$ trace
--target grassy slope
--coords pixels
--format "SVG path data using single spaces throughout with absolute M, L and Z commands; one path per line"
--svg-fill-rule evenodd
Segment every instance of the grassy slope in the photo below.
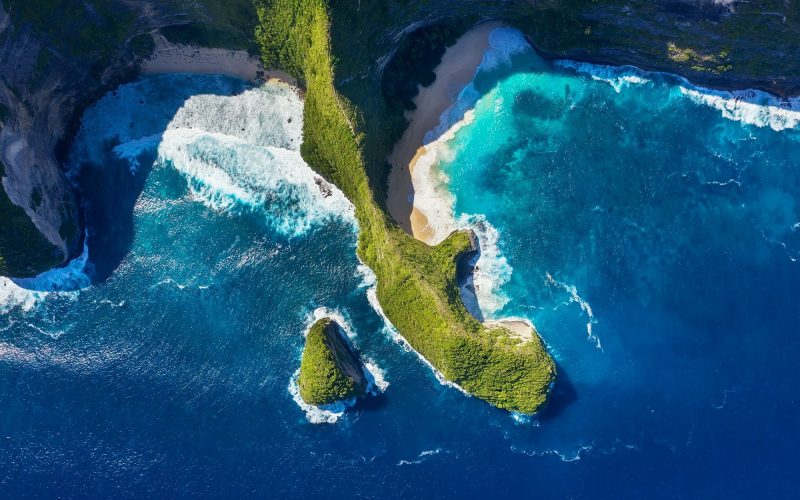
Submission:
M 314 405 L 323 405 L 350 398 L 356 395 L 357 391 L 356 383 L 337 366 L 332 352 L 325 342 L 324 328 L 332 322 L 329 318 L 323 318 L 316 322 L 311 328 L 306 337 L 306 342 L 302 357 L 298 383 L 301 397 L 306 403 Z
M 410 237 L 392 222 L 376 202 L 366 174 L 362 154 L 363 136 L 354 125 L 357 121 L 356 110 L 336 92 L 330 49 L 328 4 L 323 0 L 271 0 L 259 2 L 258 13 L 260 22 L 257 35 L 266 67 L 281 67 L 304 81 L 306 85 L 303 156 L 310 166 L 340 187 L 354 204 L 360 228 L 358 251 L 362 260 L 374 270 L 378 278 L 378 297 L 387 316 L 411 345 L 449 379 L 457 383 L 469 392 L 501 408 L 527 413 L 535 412 L 545 403 L 549 387 L 555 376 L 555 365 L 539 339 L 525 344 L 513 339 L 502 329 L 487 330 L 467 312 L 461 300 L 455 277 L 455 263 L 459 256 L 470 248 L 469 234 L 462 232 L 455 233 L 437 247 L 430 247 Z

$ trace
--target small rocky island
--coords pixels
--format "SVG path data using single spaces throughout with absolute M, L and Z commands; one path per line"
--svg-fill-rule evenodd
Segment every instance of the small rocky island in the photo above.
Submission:
M 298 383 L 301 398 L 308 404 L 318 406 L 365 395 L 368 387 L 364 366 L 350 344 L 345 333 L 337 323 L 329 318 L 322 318 L 312 326 L 306 337 L 306 342 L 302 357 Z

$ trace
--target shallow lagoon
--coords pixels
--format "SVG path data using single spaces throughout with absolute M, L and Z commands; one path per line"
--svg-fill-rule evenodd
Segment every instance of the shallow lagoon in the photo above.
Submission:
M 747 491 L 778 495 L 791 491 L 790 465 L 800 444 L 794 364 L 800 354 L 797 323 L 800 179 L 797 130 L 757 126 L 683 91 L 675 78 L 599 68 L 557 66 L 525 53 L 480 78 L 474 120 L 447 145 L 452 154 L 441 167 L 449 175 L 456 215 L 477 214 L 497 231 L 495 264 L 508 272 L 492 291 L 493 315 L 523 316 L 535 322 L 558 361 L 561 373 L 550 407 L 534 419 L 517 419 L 440 383 L 426 365 L 403 347 L 369 303 L 370 278 L 355 258 L 355 231 L 348 203 L 337 195 L 325 199 L 298 155 L 301 104 L 283 88 L 252 90 L 234 80 L 203 76 L 155 77 L 120 89 L 89 111 L 71 159 L 87 205 L 88 264 L 70 274 L 73 292 L 38 293 L 64 281 L 64 270 L 49 279 L 14 284 L 3 281 L 0 326 L 0 457 L 4 490 L 21 494 L 32 481 L 51 493 L 166 493 L 362 496 L 513 494 L 551 496 L 735 496 Z M 303 332 L 319 306 L 340 311 L 352 327 L 355 345 L 382 370 L 389 385 L 383 395 L 358 403 L 334 424 L 313 425 L 288 390 L 303 347 Z

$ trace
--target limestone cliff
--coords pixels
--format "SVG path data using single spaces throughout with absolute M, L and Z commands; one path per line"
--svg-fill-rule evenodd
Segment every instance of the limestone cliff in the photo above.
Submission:
M 0 0 L 0 178 L 3 188 L 0 192 L 0 275 L 20 277 L 31 276 L 63 263 L 81 253 L 83 230 L 77 194 L 66 178 L 64 159 L 83 110 L 110 89 L 135 77 L 138 64 L 152 49 L 151 33 L 164 28 L 178 41 L 203 43 L 191 37 L 219 38 L 221 46 L 241 48 L 252 31 L 254 11 L 248 0 L 194 2 L 187 0 Z
M 755 87 L 781 95 L 800 94 L 800 9 L 797 2 L 774 0 L 754 2 L 731 0 L 386 0 L 331 0 L 332 50 L 337 59 L 336 86 L 363 114 L 362 130 L 369 131 L 365 147 L 367 170 L 378 198 L 382 198 L 388 150 L 405 127 L 403 112 L 380 99 L 385 71 L 395 57 L 403 57 L 403 43 L 421 28 L 444 24 L 455 34 L 482 20 L 499 19 L 521 29 L 545 55 L 612 64 L 635 64 L 644 68 L 674 72 L 706 85 L 739 88 Z M 83 231 L 78 200 L 65 176 L 63 160 L 83 109 L 112 87 L 136 77 L 139 62 L 152 50 L 151 32 L 161 31 L 170 41 L 225 48 L 252 49 L 255 12 L 252 0 L 0 0 L 0 185 L 0 275 L 29 276 L 65 262 L 80 251 Z
M 302 356 L 298 384 L 301 396 L 306 403 L 314 405 L 323 405 L 364 395 L 368 385 L 363 366 L 358 356 L 353 350 L 345 334 L 336 322 L 328 318 L 323 318 L 316 322 L 310 329 L 306 337 L 306 344 Z

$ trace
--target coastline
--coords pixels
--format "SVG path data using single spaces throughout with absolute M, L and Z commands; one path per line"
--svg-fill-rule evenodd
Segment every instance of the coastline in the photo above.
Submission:
M 388 158 L 391 168 L 387 198 L 387 208 L 394 219 L 413 237 L 429 245 L 439 244 L 453 231 L 466 225 L 476 232 L 485 254 L 473 273 L 480 315 L 472 314 L 478 319 L 487 318 L 483 323 L 486 328 L 501 327 L 523 341 L 533 338 L 534 326 L 517 318 L 499 318 L 495 316 L 508 301 L 500 289 L 510 277 L 511 269 L 496 247 L 496 235 L 492 240 L 485 232 L 494 230 L 488 221 L 478 225 L 454 214 L 454 197 L 447 188 L 448 180 L 438 167 L 439 163 L 453 153 L 448 144 L 459 130 L 474 120 L 469 86 L 482 64 L 488 68 L 516 53 L 512 45 L 489 37 L 497 28 L 503 28 L 504 24 L 492 22 L 479 25 L 468 31 L 446 50 L 439 65 L 434 69 L 435 79 L 431 85 L 420 89 L 414 100 L 417 109 L 406 113 L 409 125 Z M 792 128 L 800 122 L 800 98 L 785 98 L 756 89 L 730 91 L 703 87 L 677 74 L 657 72 L 633 66 L 607 66 L 565 59 L 550 60 L 554 64 L 608 83 L 619 92 L 619 87 L 647 82 L 651 74 L 669 75 L 683 94 L 698 104 L 713 108 L 729 119 L 776 130 Z M 519 38 L 528 49 L 538 52 L 528 38 L 519 33 Z M 587 325 L 588 337 L 596 341 L 598 349 L 602 349 L 600 342 L 591 332 L 591 318 Z
M 392 169 L 390 173 L 387 206 L 394 219 L 415 238 L 429 245 L 436 245 L 465 223 L 471 227 L 485 254 L 478 263 L 482 271 L 473 270 L 472 282 L 480 282 L 482 286 L 475 286 L 482 300 L 477 297 L 474 306 L 480 310 L 471 312 L 488 329 L 501 328 L 511 336 L 525 342 L 533 339 L 537 332 L 532 323 L 526 318 L 491 318 L 506 302 L 500 296 L 499 288 L 510 278 L 511 270 L 496 248 L 497 233 L 486 220 L 481 223 L 456 220 L 452 209 L 454 200 L 449 190 L 440 188 L 448 181 L 436 167 L 442 157 L 451 154 L 447 146 L 458 131 L 474 120 L 473 108 L 461 109 L 458 101 L 464 97 L 462 91 L 470 85 L 483 64 L 495 64 L 497 57 L 508 57 L 514 50 L 491 48 L 490 35 L 498 28 L 507 28 L 505 24 L 498 22 L 487 22 L 476 26 L 460 37 L 455 44 L 448 48 L 434 71 L 435 80 L 429 87 L 421 87 L 414 101 L 416 109 L 406 113 L 410 123 L 401 138 L 395 145 L 389 158 Z
M 444 142 L 459 126 L 455 123 L 442 137 L 426 144 L 425 139 L 427 134 L 439 125 L 441 116 L 456 102 L 459 92 L 471 82 L 489 46 L 489 34 L 496 28 L 505 25 L 495 21 L 481 24 L 468 31 L 457 40 L 455 44 L 447 48 L 439 64 L 434 70 L 435 80 L 429 87 L 420 87 L 418 95 L 414 98 L 415 110 L 406 112 L 409 124 L 387 159 L 392 167 L 389 175 L 387 205 L 389 212 L 401 227 L 416 238 L 429 244 L 435 243 L 435 232 L 429 225 L 429 219 L 414 205 L 415 194 L 425 187 L 419 182 L 419 174 L 415 182 L 414 169 L 425 154 L 434 149 L 437 143 Z
M 254 84 L 271 83 L 282 83 L 298 89 L 298 82 L 285 72 L 278 70 L 269 70 L 265 69 L 260 59 L 243 50 L 234 50 L 175 44 L 171 43 L 162 34 L 153 34 L 155 48 L 152 55 L 141 63 L 141 73 L 145 75 L 180 73 L 219 74 L 244 80 Z

